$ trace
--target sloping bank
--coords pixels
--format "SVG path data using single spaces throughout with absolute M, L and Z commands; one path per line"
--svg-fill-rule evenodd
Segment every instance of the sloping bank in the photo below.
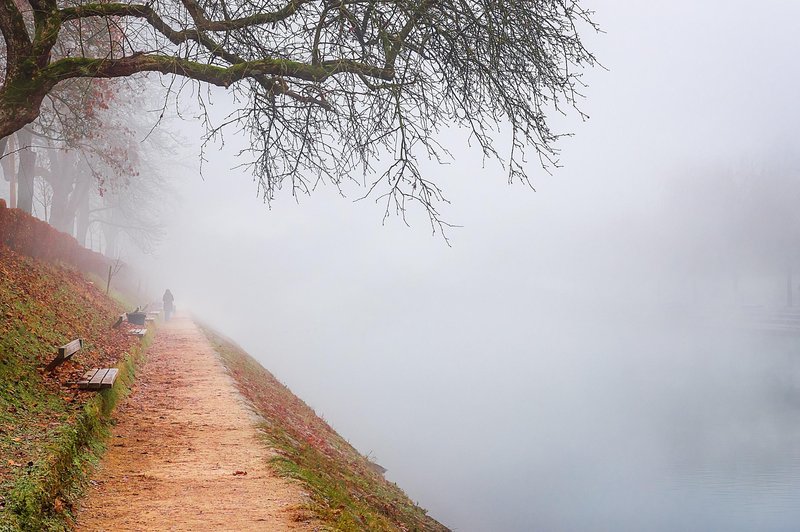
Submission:
M 87 473 L 102 451 L 109 429 L 111 412 L 118 399 L 127 393 L 134 374 L 136 363 L 142 354 L 148 339 L 142 343 L 110 327 L 123 308 L 78 272 L 18 254 L 0 243 L 0 531 L 29 530 L 68 530 L 71 524 L 71 509 L 87 479 Z M 114 388 L 99 393 L 79 391 L 68 385 L 90 367 L 120 367 L 120 373 Z M 50 375 L 41 369 L 56 354 L 54 348 L 76 338 L 84 339 L 84 349 Z
M 271 464 L 279 474 L 296 479 L 305 485 L 314 501 L 310 509 L 334 530 L 345 530 L 393 531 L 397 530 L 442 531 L 448 530 L 410 500 L 395 484 L 388 482 L 372 463 L 360 454 L 268 371 L 233 342 L 207 327 L 202 328 L 234 379 L 241 394 L 247 398 L 262 417 L 261 429 L 265 445 L 277 453 Z

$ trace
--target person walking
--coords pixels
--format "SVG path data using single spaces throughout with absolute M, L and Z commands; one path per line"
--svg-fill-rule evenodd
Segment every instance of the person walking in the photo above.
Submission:
M 163 307 L 165 316 L 165 320 L 169 320 L 171 316 L 174 311 L 174 298 L 170 290 L 168 289 L 164 292 L 163 298 Z

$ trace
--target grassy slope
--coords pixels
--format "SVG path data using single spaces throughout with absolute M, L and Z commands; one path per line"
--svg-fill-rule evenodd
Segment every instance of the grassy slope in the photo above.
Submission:
M 279 455 L 271 462 L 279 473 L 301 481 L 311 493 L 314 502 L 311 510 L 335 530 L 393 531 L 397 530 L 442 531 L 447 529 L 414 504 L 396 485 L 385 480 L 370 463 L 272 375 L 233 342 L 206 328 L 206 333 L 236 382 L 241 392 L 255 407 L 264 419 L 262 430 L 265 436 L 265 443 Z
M 134 362 L 141 350 L 137 342 L 120 330 L 112 330 L 110 326 L 122 309 L 78 273 L 21 256 L 0 245 L 0 530 L 63 530 L 69 527 L 71 504 L 77 496 L 87 468 L 100 452 L 108 429 L 110 411 L 133 377 Z M 100 393 L 79 391 L 70 386 L 85 370 L 94 367 L 113 367 L 119 365 L 121 371 L 115 388 Z M 84 349 L 50 375 L 41 369 L 55 354 L 56 347 L 75 338 L 84 338 Z

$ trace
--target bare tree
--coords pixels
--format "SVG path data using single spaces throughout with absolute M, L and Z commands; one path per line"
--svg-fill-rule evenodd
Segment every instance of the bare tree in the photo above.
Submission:
M 39 178 L 36 182 L 35 189 L 34 198 L 42 208 L 43 212 L 43 218 L 48 220 L 53 206 L 53 198 L 54 192 L 52 186 L 45 180 Z
M 525 151 L 532 151 L 545 167 L 557 163 L 556 134 L 548 126 L 547 113 L 574 105 L 579 95 L 581 69 L 596 62 L 580 40 L 579 27 L 594 28 L 590 13 L 575 0 L 508 2 L 493 0 L 174 0 L 83 2 L 78 0 L 10 0 L 0 3 L 0 26 L 5 42 L 5 77 L 0 93 L 0 139 L 36 119 L 44 98 L 60 83 L 79 78 L 112 78 L 153 71 L 229 88 L 241 105 L 220 127 L 234 124 L 251 135 L 251 163 L 265 200 L 271 200 L 278 189 L 289 187 L 293 194 L 309 192 L 321 178 L 339 186 L 363 172 L 368 190 L 402 213 L 409 201 L 420 201 L 434 222 L 442 223 L 436 210 L 443 193 L 434 181 L 419 172 L 418 156 L 440 159 L 448 153 L 436 139 L 443 126 L 465 126 L 485 155 L 508 163 L 509 178 L 527 181 Z M 491 141 L 499 122 L 509 124 L 513 141 L 509 153 L 499 155 Z M 92 46 L 83 45 L 91 32 Z M 220 130 L 208 124 L 212 136 Z M 109 43 L 98 51 L 97 42 Z M 108 38 L 96 38 L 99 30 Z
M 6 137 L 2 139 L 2 144 L 0 154 L 2 154 L 2 167 L 5 178 L 11 183 L 11 205 L 29 213 L 33 212 L 37 158 L 37 152 L 32 149 L 33 137 L 30 128 L 26 127 L 14 133 L 13 138 Z

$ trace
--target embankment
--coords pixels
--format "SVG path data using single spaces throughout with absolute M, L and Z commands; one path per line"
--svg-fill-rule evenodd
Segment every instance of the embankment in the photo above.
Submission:
M 93 276 L 102 281 L 104 286 L 111 268 L 113 275 L 113 285 L 121 290 L 121 293 L 133 293 L 138 283 L 133 272 L 123 264 L 108 258 L 101 254 L 85 248 L 72 236 L 58 231 L 47 223 L 32 216 L 18 209 L 8 209 L 4 200 L 0 198 L 0 246 L 5 246 L 21 255 L 51 264 L 64 265 L 85 275 Z
M 79 495 L 89 467 L 102 450 L 109 423 L 109 413 L 132 379 L 136 358 L 142 351 L 141 344 L 121 330 L 110 328 L 122 308 L 78 272 L 25 257 L 0 244 L 0 530 L 63 530 L 69 527 L 72 506 Z M 100 393 L 79 391 L 70 385 L 89 368 L 119 366 L 121 373 L 114 388 Z M 42 369 L 55 355 L 56 347 L 76 338 L 84 339 L 84 349 L 50 374 Z
M 249 400 L 262 419 L 260 426 L 264 444 L 278 455 L 270 461 L 277 474 L 298 480 L 305 486 L 313 501 L 310 508 L 321 520 L 336 530 L 394 531 L 398 530 L 443 531 L 448 530 L 410 500 L 400 488 L 383 477 L 380 467 L 365 458 L 269 372 L 232 341 L 205 326 L 204 331 L 235 381 L 240 393 Z
M 75 239 L 16 209 L 8 209 L 0 199 L 0 530 L 64 530 L 70 528 L 73 505 L 78 499 L 90 468 L 102 451 L 110 420 L 109 414 L 120 396 L 126 394 L 144 345 L 126 334 L 125 329 L 112 329 L 111 325 L 123 309 L 120 303 L 106 296 L 86 275 L 98 280 L 112 263 L 104 256 L 81 247 Z M 120 375 L 114 388 L 100 393 L 77 391 L 72 384 L 90 367 L 120 367 Z M 50 374 L 42 369 L 56 355 L 56 347 L 77 338 L 83 339 L 85 348 Z

